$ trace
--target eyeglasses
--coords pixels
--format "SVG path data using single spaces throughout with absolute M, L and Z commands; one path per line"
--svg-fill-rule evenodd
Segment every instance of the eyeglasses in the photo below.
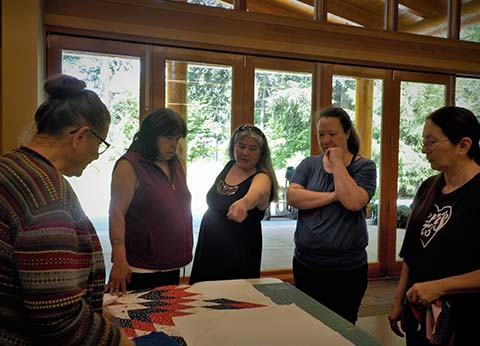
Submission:
M 425 138 L 422 143 L 422 147 L 429 149 L 433 147 L 434 145 L 438 143 L 443 142 L 449 141 L 448 137 L 447 139 L 440 140 L 436 140 L 432 138 Z
M 104 153 L 110 146 L 110 144 L 101 137 L 93 130 L 89 128 L 89 132 L 95 136 L 96 138 L 100 140 L 100 142 L 98 146 L 98 154 L 100 155 Z M 81 129 L 79 128 L 68 133 L 73 134 L 79 131 Z

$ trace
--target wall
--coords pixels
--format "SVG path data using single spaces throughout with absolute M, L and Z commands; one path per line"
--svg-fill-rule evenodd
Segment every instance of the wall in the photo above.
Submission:
M 34 0 L 2 0 L 2 7 L 2 109 L 2 131 L 1 135 L 2 153 L 16 146 L 18 142 L 18 137 L 26 125 L 32 121 L 35 110 L 43 98 L 42 85 L 45 75 L 43 27 L 42 14 L 42 1 Z

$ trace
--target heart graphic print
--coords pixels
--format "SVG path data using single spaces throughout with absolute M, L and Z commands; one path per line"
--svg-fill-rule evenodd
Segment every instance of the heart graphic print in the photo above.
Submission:
M 423 246 L 425 248 L 440 230 L 446 225 L 450 218 L 452 213 L 452 206 L 445 206 L 440 209 L 438 205 L 434 204 L 434 211 L 429 214 L 425 222 L 422 227 L 422 230 L 420 234 L 420 238 Z

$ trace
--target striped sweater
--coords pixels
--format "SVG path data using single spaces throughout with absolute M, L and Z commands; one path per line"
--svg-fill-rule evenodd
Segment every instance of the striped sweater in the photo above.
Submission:
M 65 178 L 53 167 L 49 161 L 30 149 L 22 147 L 4 154 L 0 159 L 0 345 L 117 345 L 119 341 L 119 329 L 102 317 L 102 299 L 105 282 L 105 271 L 101 245 L 93 226 L 85 214 L 72 188 Z

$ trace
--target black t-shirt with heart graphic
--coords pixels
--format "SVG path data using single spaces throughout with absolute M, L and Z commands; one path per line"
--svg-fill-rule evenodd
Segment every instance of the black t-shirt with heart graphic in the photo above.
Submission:
M 407 229 L 403 245 L 400 254 L 408 265 L 410 269 L 411 279 L 416 282 L 432 280 L 461 274 L 480 269 L 480 174 L 478 174 L 461 187 L 450 193 L 444 194 L 440 191 L 446 183 L 442 175 L 441 177 L 434 203 L 421 227 Z M 421 196 L 423 191 L 433 183 L 434 176 L 424 181 L 416 195 Z M 413 208 L 418 204 L 416 199 L 413 204 Z
M 480 174 L 478 174 L 461 187 L 450 193 L 444 195 L 441 191 L 446 182 L 441 175 L 433 205 L 423 223 L 417 223 L 418 227 L 412 226 L 407 229 L 403 245 L 400 253 L 409 267 L 409 277 L 408 288 L 417 283 L 459 275 L 480 269 Z M 452 326 L 455 333 L 454 345 L 471 345 L 470 341 L 477 339 L 478 319 L 478 311 L 480 311 L 480 292 L 448 295 L 444 297 L 451 305 Z M 435 181 L 434 177 L 426 180 L 419 189 L 413 208 L 418 204 L 417 198 Z

